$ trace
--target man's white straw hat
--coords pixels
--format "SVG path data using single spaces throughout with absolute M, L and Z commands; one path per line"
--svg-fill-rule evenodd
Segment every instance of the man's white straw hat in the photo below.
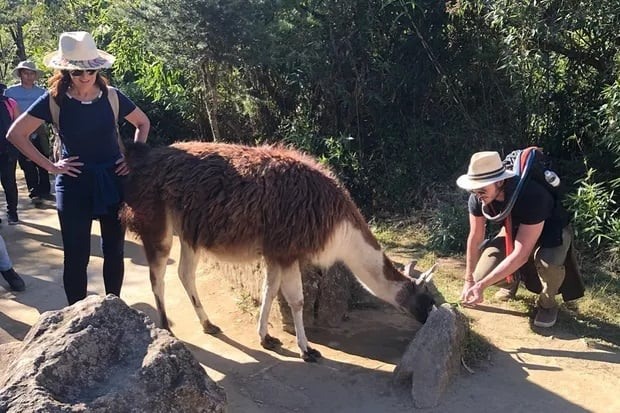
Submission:
M 468 190 L 473 190 L 482 188 L 492 183 L 514 177 L 515 173 L 506 169 L 502 161 L 498 152 L 490 151 L 486 151 L 473 154 L 470 161 L 467 174 L 460 176 L 456 182 L 459 187 Z

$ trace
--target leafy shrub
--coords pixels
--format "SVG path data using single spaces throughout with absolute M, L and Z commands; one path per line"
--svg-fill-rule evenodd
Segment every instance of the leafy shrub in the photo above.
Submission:
M 455 202 L 445 202 L 441 204 L 431 218 L 428 244 L 430 248 L 445 254 L 459 252 L 461 253 L 465 251 L 467 238 L 469 231 L 468 215 L 465 204 L 462 200 L 458 204 Z
M 585 177 L 577 182 L 578 186 L 577 191 L 566 198 L 569 210 L 573 211 L 573 224 L 577 238 L 591 248 L 610 253 L 611 257 L 617 257 L 620 250 L 620 210 L 615 207 L 616 203 L 614 199 L 614 188 L 617 184 L 610 182 L 594 182 L 595 169 L 589 169 Z

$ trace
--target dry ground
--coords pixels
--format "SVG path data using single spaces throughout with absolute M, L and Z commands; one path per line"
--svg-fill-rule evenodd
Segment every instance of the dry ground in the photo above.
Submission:
M 285 342 L 280 353 L 264 351 L 257 341 L 255 313 L 226 282 L 202 268 L 198 278 L 198 287 L 211 320 L 223 328 L 224 334 L 214 337 L 203 334 L 187 298 L 175 274 L 178 252 L 176 244 L 168 269 L 166 298 L 175 335 L 185 342 L 213 379 L 223 386 L 228 396 L 230 412 L 400 412 L 414 410 L 408 392 L 391 389 L 391 372 L 418 326 L 415 322 L 387 308 L 356 310 L 339 329 L 307 329 L 308 337 L 325 358 L 318 364 L 305 364 L 298 358 L 294 337 L 276 329 L 271 332 Z M 506 305 L 488 304 L 476 310 L 465 310 L 475 331 L 488 340 L 492 348 L 488 358 L 473 367 L 473 374 L 466 371 L 454 382 L 438 407 L 427 412 L 620 412 L 620 354 L 616 346 L 598 345 L 555 328 L 547 332 L 533 331 L 527 311 L 517 311 Z M 42 312 L 60 308 L 66 304 L 61 282 L 62 252 L 57 219 L 53 205 L 36 210 L 23 201 L 20 213 L 22 224 L 10 227 L 3 223 L 0 232 L 5 239 L 16 268 L 26 279 L 27 291 L 15 294 L 6 290 L 6 284 L 0 281 L 0 343 L 22 339 Z M 154 303 L 148 280 L 148 270 L 139 244 L 128 237 L 126 252 L 126 277 L 122 297 L 131 306 L 155 317 Z M 103 293 L 98 230 L 95 222 L 89 288 L 92 293 Z M 445 266 L 459 266 L 460 262 L 444 261 Z M 23 200 L 25 192 L 22 186 L 20 193 Z

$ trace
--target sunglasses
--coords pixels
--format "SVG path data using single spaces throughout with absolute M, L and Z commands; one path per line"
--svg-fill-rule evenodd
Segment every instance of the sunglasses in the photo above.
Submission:
M 78 77 L 82 76 L 85 72 L 89 75 L 92 75 L 96 73 L 98 71 L 94 69 L 90 69 L 88 70 L 73 70 L 69 71 L 70 75 L 74 77 Z
M 468 192 L 475 195 L 480 196 L 485 194 L 488 192 L 487 189 L 483 188 L 482 189 L 470 190 Z

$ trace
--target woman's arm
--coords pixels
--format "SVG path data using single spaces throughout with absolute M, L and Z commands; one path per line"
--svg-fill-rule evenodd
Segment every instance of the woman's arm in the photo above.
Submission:
M 140 108 L 136 107 L 136 108 L 124 118 L 133 125 L 134 125 L 136 129 L 134 137 L 134 142 L 146 142 L 150 128 L 150 120 L 146 115 Z
M 35 163 L 49 172 L 52 172 L 53 166 L 54 166 L 52 162 L 38 151 L 29 138 L 31 134 L 35 132 L 44 121 L 31 115 L 25 113 L 20 115 L 11 126 L 7 134 L 7 139 L 21 152 Z
M 83 162 L 77 162 L 78 157 L 70 157 L 59 161 L 55 164 L 37 150 L 28 137 L 40 126 L 44 121 L 31 115 L 26 112 L 18 117 L 8 130 L 7 139 L 21 152 L 28 158 L 44 169 L 51 173 L 58 174 L 66 174 L 74 177 L 81 172 L 77 167 L 82 166 Z

